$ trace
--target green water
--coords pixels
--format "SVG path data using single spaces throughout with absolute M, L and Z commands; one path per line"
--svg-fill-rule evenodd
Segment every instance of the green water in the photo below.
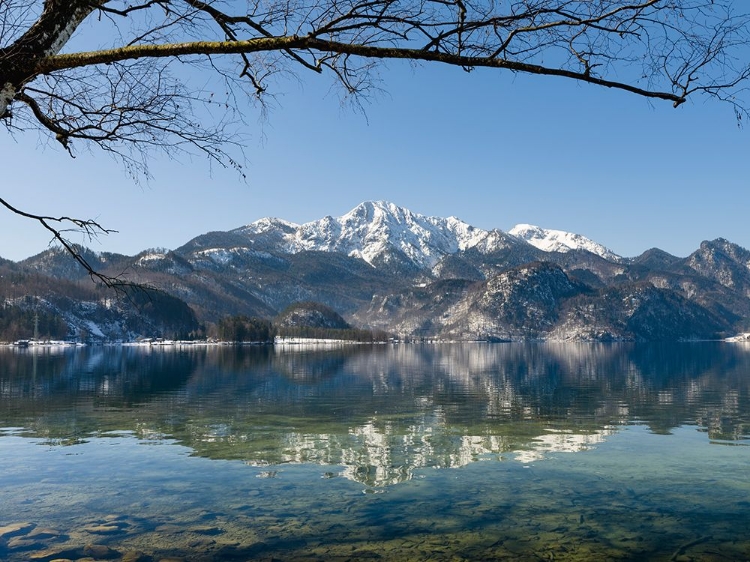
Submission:
M 215 347 L 182 350 L 114 347 L 58 350 L 0 350 L 0 558 L 10 560 L 533 560 L 749 560 L 750 551 L 750 347 L 717 343 L 670 345 L 488 344 L 357 346 L 329 350 Z

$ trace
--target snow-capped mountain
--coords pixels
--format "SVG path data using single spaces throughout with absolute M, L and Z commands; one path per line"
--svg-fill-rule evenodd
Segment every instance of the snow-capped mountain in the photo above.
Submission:
M 680 258 L 655 249 L 628 260 L 581 235 L 520 225 L 508 232 L 478 229 L 456 218 L 427 217 L 386 202 L 365 202 L 339 218 L 328 217 L 301 225 L 279 219 L 265 218 L 238 229 L 201 234 L 176 250 L 147 250 L 133 257 L 85 253 L 90 263 L 107 275 L 127 275 L 126 280 L 158 288 L 177 300 L 163 303 L 165 318 L 180 317 L 180 330 L 190 332 L 195 322 L 216 323 L 229 316 L 273 318 L 294 303 L 313 302 L 328 306 L 353 326 L 381 329 L 410 338 L 611 340 L 616 339 L 703 339 L 747 329 L 750 317 L 750 251 L 724 240 L 706 241 L 690 257 Z M 0 262 L 0 290 L 5 282 L 6 294 L 15 294 L 14 276 L 29 270 L 76 283 L 87 274 L 70 267 L 68 254 L 52 249 L 18 264 Z M 29 282 L 24 285 L 36 295 L 49 292 Z
M 455 217 L 442 218 L 425 216 L 385 201 L 371 201 L 362 203 L 343 216 L 336 218 L 330 216 L 300 225 L 275 218 L 263 218 L 231 232 L 249 237 L 257 249 L 272 247 L 287 253 L 296 253 L 308 250 L 342 253 L 351 257 L 358 257 L 371 264 L 388 262 L 394 251 L 419 268 L 433 268 L 444 256 L 471 249 L 484 254 L 528 243 L 541 251 L 566 253 L 572 250 L 585 250 L 611 261 L 620 262 L 622 258 L 607 248 L 581 235 L 557 230 L 544 229 L 529 225 L 518 225 L 507 233 L 497 229 L 485 230 L 473 226 Z
M 593 241 L 581 235 L 559 230 L 545 229 L 530 224 L 518 224 L 510 230 L 509 234 L 513 235 L 546 252 L 559 252 L 564 253 L 575 250 L 584 250 L 600 256 L 606 260 L 620 262 L 622 258 L 604 246 Z
M 251 237 L 257 244 L 262 241 L 263 245 L 274 242 L 286 252 L 293 253 L 308 250 L 343 253 L 351 257 L 358 257 L 371 264 L 384 257 L 386 261 L 393 250 L 401 253 L 418 268 L 432 268 L 443 256 L 476 247 L 484 253 L 503 247 L 508 242 L 500 231 L 487 231 L 472 226 L 455 217 L 443 218 L 425 216 L 385 201 L 363 202 L 346 214 L 337 218 L 328 216 L 316 221 L 298 225 L 277 219 L 264 218 L 233 231 Z

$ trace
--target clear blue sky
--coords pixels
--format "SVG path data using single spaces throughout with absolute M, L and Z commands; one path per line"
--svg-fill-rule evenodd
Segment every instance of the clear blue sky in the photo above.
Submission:
M 72 159 L 55 145 L 45 145 L 35 131 L 13 138 L 0 132 L 4 171 L 0 193 L 13 204 L 36 213 L 65 214 L 95 219 L 118 232 L 87 245 L 96 250 L 133 254 L 150 247 L 176 248 L 204 231 L 232 229 L 268 215 L 300 223 L 343 214 L 363 200 L 385 199 L 425 215 L 458 217 L 478 227 L 508 229 L 520 222 L 581 233 L 628 257 L 655 246 L 682 257 L 696 249 L 702 240 L 724 237 L 750 249 L 750 230 L 746 216 L 750 208 L 750 129 L 739 130 L 730 106 L 698 98 L 674 110 L 668 102 L 649 102 L 636 96 L 554 78 L 514 75 L 492 71 L 466 72 L 453 68 L 392 63 L 382 72 L 384 93 L 365 105 L 366 117 L 341 106 L 336 95 L 329 92 L 330 81 L 313 74 L 282 84 L 279 105 L 262 125 L 254 111 L 249 109 L 248 183 L 243 183 L 233 171 L 210 170 L 205 160 L 152 161 L 153 181 L 138 187 L 108 155 L 94 150 Z M 39 225 L 0 210 L 0 256 L 18 261 L 46 249 L 49 238 Z

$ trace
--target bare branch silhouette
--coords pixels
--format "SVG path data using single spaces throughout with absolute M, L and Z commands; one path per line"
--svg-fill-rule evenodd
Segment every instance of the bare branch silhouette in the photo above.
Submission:
M 378 63 L 387 59 L 456 66 L 468 71 L 478 68 L 540 76 L 538 85 L 555 95 L 543 77 L 556 77 L 594 85 L 680 106 L 688 99 L 702 95 L 731 104 L 739 122 L 748 117 L 747 86 L 750 68 L 746 55 L 750 25 L 750 6 L 730 0 L 337 0 L 4 0 L 0 2 L 0 122 L 15 133 L 36 129 L 57 142 L 73 156 L 82 149 L 100 149 L 120 160 L 132 177 L 149 177 L 148 163 L 155 154 L 198 156 L 244 174 L 243 133 L 248 127 L 245 119 L 253 106 L 261 108 L 273 97 L 276 77 L 308 73 L 328 76 L 357 102 L 379 86 Z M 89 227 L 101 234 L 108 232 L 95 223 L 68 218 L 68 225 L 90 235 Z M 40 222 L 53 220 L 5 205 L 8 210 Z

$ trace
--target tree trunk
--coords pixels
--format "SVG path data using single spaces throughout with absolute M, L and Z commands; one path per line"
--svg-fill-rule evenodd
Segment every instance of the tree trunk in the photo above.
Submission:
M 19 38 L 11 45 L 0 50 L 0 75 L 2 83 L 0 90 L 0 118 L 8 117 L 9 107 L 16 95 L 26 83 L 38 76 L 39 63 L 48 57 L 59 53 L 77 28 L 94 9 L 93 3 L 88 0 L 46 0 L 44 8 L 38 20 Z

